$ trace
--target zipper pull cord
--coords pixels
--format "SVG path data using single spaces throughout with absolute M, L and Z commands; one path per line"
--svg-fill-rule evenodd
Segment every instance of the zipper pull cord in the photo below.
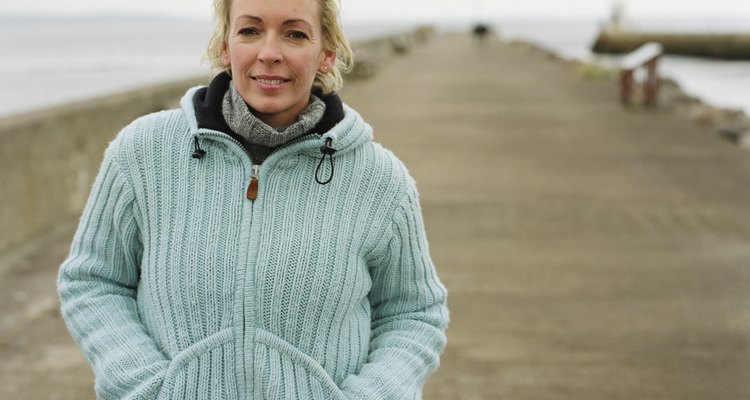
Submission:
M 260 165 L 252 165 L 252 175 L 251 180 L 248 186 L 247 193 L 246 192 L 247 199 L 253 201 L 257 199 L 258 191 L 258 178 Z
M 315 177 L 318 184 L 325 185 L 329 183 L 333 179 L 334 171 L 333 155 L 338 151 L 330 146 L 332 142 L 332 138 L 328 137 L 330 138 L 326 138 L 325 144 L 319 149 L 323 155 L 316 169 Z M 327 180 L 323 181 L 320 178 L 320 172 L 327 155 L 329 158 L 331 171 L 329 176 Z
M 206 151 L 201 148 L 200 145 L 199 140 L 197 135 L 195 136 L 194 137 L 194 151 L 192 154 L 192 158 L 197 159 L 201 159 L 206 153 Z

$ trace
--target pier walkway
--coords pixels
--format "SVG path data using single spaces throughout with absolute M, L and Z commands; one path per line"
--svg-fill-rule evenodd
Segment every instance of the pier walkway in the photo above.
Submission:
M 441 368 L 429 381 L 423 397 L 430 400 L 512 399 L 517 400 L 749 399 L 750 391 L 750 154 L 667 111 L 621 107 L 614 81 L 585 81 L 569 66 L 555 62 L 538 50 L 494 42 L 479 48 L 468 36 L 443 36 L 390 62 L 373 78 L 348 84 L 342 96 L 375 127 L 376 138 L 403 159 L 418 183 L 433 258 L 449 291 L 452 320 Z M 72 225 L 58 227 L 11 259 L 17 267 L 0 277 L 0 398 L 79 399 L 91 397 L 91 376 L 56 313 L 53 278 L 70 239 Z

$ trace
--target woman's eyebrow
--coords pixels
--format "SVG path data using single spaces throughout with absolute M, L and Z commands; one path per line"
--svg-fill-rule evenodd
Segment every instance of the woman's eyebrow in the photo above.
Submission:
M 237 23 L 238 22 L 243 19 L 248 19 L 252 21 L 260 24 L 264 22 L 263 21 L 262 18 L 256 16 L 250 15 L 242 15 L 236 18 Z
M 312 30 L 312 25 L 307 21 L 303 19 L 288 19 L 283 22 L 283 25 L 289 25 L 300 24 L 304 25 L 308 29 Z
M 293 19 L 288 19 L 283 22 L 282 25 L 289 25 L 300 24 L 305 25 L 308 29 L 312 30 L 312 26 L 309 22 L 304 19 L 300 18 L 291 18 Z M 242 15 L 238 17 L 237 16 L 236 21 L 239 21 L 243 19 L 248 19 L 256 23 L 261 24 L 263 23 L 263 19 L 260 17 L 252 15 Z

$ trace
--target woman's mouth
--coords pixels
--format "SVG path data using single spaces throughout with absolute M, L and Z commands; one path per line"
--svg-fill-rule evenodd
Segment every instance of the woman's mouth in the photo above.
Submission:
M 280 77 L 257 76 L 252 78 L 252 79 L 256 81 L 260 87 L 268 89 L 272 89 L 277 88 L 283 85 L 290 80 Z
M 263 79 L 259 78 L 256 80 L 263 84 L 272 85 L 278 85 L 284 82 L 284 80 L 278 79 Z

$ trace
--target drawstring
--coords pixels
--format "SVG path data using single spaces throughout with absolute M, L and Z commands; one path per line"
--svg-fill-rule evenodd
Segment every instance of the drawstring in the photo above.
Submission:
M 196 159 L 201 159 L 206 153 L 206 151 L 201 148 L 200 145 L 199 141 L 198 136 L 194 136 L 194 152 L 192 153 L 192 157 Z
M 336 150 L 330 146 L 332 142 L 332 138 L 328 137 L 330 138 L 326 138 L 325 143 L 320 149 L 320 150 L 323 155 L 317 167 L 315 176 L 317 184 L 326 185 L 333 179 L 334 173 L 333 154 L 336 153 Z M 319 178 L 321 168 L 327 156 L 329 157 L 331 172 L 330 170 L 330 175 L 327 180 L 323 181 Z
M 333 156 L 337 150 L 331 147 L 332 138 L 326 138 L 325 143 L 320 149 L 320 150 L 323 155 L 316 169 L 315 178 L 317 183 L 323 185 L 330 183 L 334 175 L 334 169 Z M 196 159 L 201 159 L 207 152 L 200 147 L 199 139 L 196 135 L 194 138 L 194 150 L 191 156 Z M 331 169 L 330 174 L 326 180 L 322 180 L 320 177 L 321 169 L 327 156 L 329 159 Z

